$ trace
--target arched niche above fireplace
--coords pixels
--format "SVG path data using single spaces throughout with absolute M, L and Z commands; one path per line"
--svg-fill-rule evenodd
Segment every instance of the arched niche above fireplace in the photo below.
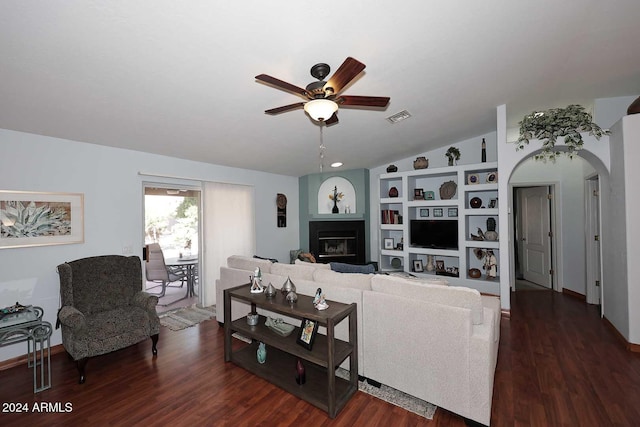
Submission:
M 321 183 L 318 192 L 318 214 L 331 214 L 334 204 L 333 200 L 328 196 L 333 195 L 334 187 L 337 188 L 337 192 L 344 195 L 337 205 L 340 213 L 345 213 L 345 209 L 348 208 L 352 214 L 357 213 L 356 209 L 357 205 L 355 188 L 350 181 L 342 177 L 338 177 L 334 176 L 327 179 Z

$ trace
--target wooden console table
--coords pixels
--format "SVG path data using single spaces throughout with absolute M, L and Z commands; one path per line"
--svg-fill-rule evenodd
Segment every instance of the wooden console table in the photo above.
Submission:
M 322 311 L 316 310 L 313 305 L 313 297 L 298 294 L 298 301 L 291 306 L 279 290 L 274 298 L 269 299 L 263 293 L 255 294 L 250 293 L 250 284 L 224 290 L 225 361 L 234 363 L 327 412 L 333 419 L 358 389 L 357 325 L 356 304 L 345 304 L 328 300 L 329 308 Z M 255 313 L 257 308 L 299 319 L 307 318 L 326 328 L 326 335 L 317 334 L 311 351 L 296 343 L 300 331 L 299 325 L 288 337 L 282 337 L 265 326 L 266 317 L 261 315 L 256 326 L 249 326 L 245 316 L 232 322 L 231 305 L 232 299 L 251 303 L 251 312 Z M 348 318 L 349 326 L 349 342 L 335 338 L 335 325 Z M 297 359 L 305 360 L 306 384 L 300 385 L 296 384 L 295 376 Z M 234 351 L 232 347 L 232 335 L 234 331 L 252 340 L 252 343 Z M 349 381 L 335 376 L 336 368 L 349 356 L 350 376 Z M 265 343 L 267 347 L 267 357 L 265 364 L 258 364 L 256 354 L 259 342 Z
M 50 348 L 50 339 L 53 329 L 50 323 L 42 320 L 43 313 L 43 309 L 39 307 L 31 307 L 35 315 L 35 320 L 20 321 L 16 323 L 7 322 L 4 326 L 0 321 L 0 346 L 2 346 L 26 341 L 28 353 L 28 367 L 33 369 L 34 393 L 40 392 L 51 387 Z

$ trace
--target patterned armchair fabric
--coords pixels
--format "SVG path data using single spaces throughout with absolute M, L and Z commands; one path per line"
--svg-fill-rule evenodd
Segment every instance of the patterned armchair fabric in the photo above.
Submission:
M 153 355 L 157 354 L 156 346 L 160 328 L 160 322 L 155 308 L 159 298 L 142 291 L 142 276 L 140 258 L 133 256 L 106 255 L 86 258 L 58 265 L 62 306 L 58 315 L 62 328 L 62 338 L 65 349 L 77 363 L 80 376 L 80 384 L 85 381 L 84 369 L 88 358 L 107 353 L 135 344 L 151 337 Z

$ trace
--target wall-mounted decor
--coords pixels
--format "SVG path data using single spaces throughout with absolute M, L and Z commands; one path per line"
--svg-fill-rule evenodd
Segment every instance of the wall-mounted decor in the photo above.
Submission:
M 0 248 L 10 248 L 65 244 L 84 243 L 83 193 L 65 193 L 17 191 L 6 191 L 0 190 Z
M 287 199 L 285 195 L 279 192 L 276 199 L 277 207 L 277 227 L 281 228 L 282 227 L 286 227 L 286 213 Z

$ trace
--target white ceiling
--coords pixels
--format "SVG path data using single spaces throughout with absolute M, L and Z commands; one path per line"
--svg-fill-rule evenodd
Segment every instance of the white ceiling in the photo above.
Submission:
M 385 111 L 340 108 L 338 124 L 325 129 L 326 163 L 342 160 L 346 169 L 378 166 L 495 130 L 495 106 L 507 103 L 509 125 L 514 127 L 523 115 L 534 110 L 579 103 L 589 106 L 595 98 L 640 94 L 640 0 L 437 1 L 407 0 L 402 2 L 349 0 L 211 1 L 139 0 L 134 1 L 62 0 L 3 0 L 0 4 L 0 127 L 15 130 L 293 176 L 318 172 L 319 129 L 301 109 L 276 116 L 264 115 L 264 110 L 301 101 L 299 97 L 254 81 L 257 74 L 264 73 L 303 87 L 314 80 L 308 72 L 313 64 L 326 61 L 334 72 L 349 55 L 368 65 L 366 69 L 343 93 L 351 95 L 390 96 L 391 102 Z M 385 118 L 406 108 L 413 117 L 392 125 Z

